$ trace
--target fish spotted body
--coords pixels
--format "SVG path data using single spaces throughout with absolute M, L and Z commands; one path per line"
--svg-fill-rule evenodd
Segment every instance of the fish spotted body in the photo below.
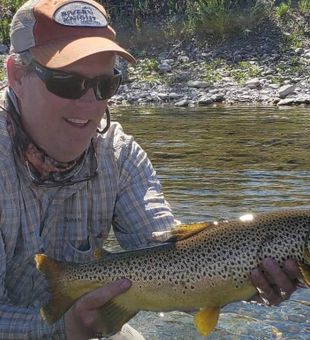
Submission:
M 153 311 L 191 310 L 200 309 L 195 318 L 195 324 L 201 334 L 207 335 L 213 331 L 217 323 L 221 306 L 236 301 L 249 299 L 257 293 L 249 278 L 250 272 L 261 263 L 264 258 L 271 257 L 281 265 L 290 257 L 298 262 L 305 282 L 310 286 L 310 210 L 294 209 L 243 216 L 239 219 L 228 221 L 195 223 L 176 227 L 170 231 L 154 233 L 154 238 L 166 242 L 158 246 L 119 253 L 110 253 L 105 251 L 93 261 L 83 264 L 60 263 L 42 254 L 36 255 L 37 268 L 47 276 L 52 296 L 50 302 L 42 308 L 41 313 L 50 324 L 60 318 L 80 296 L 117 279 L 126 278 L 132 281 L 131 288 L 102 307 L 100 312 L 102 319 L 106 321 L 107 327 L 102 333 L 107 336 L 115 333 L 140 310 Z

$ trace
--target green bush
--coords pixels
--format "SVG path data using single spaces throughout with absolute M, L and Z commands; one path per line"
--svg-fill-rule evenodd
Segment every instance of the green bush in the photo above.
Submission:
M 26 0 L 2 0 L 0 6 L 0 42 L 4 43 L 5 44 L 9 44 L 9 30 L 10 26 L 9 26 L 13 16 L 16 11 L 22 4 L 26 2 Z
M 6 60 L 6 56 L 2 55 L 0 55 L 0 81 L 3 81 L 4 80 L 6 76 L 5 67 Z
M 298 3 L 298 5 L 300 12 L 306 15 L 309 15 L 310 13 L 310 0 L 299 0 Z
M 10 20 L 7 18 L 1 18 L 0 25 L 0 42 L 5 43 L 3 44 L 8 44 L 9 42 L 9 26 Z
M 188 21 L 189 27 L 194 30 L 207 31 L 209 30 L 223 35 L 228 23 L 231 19 L 232 14 L 231 12 L 230 3 L 224 0 L 210 0 L 208 1 L 201 0 L 190 3 L 188 9 Z
M 123 44 L 129 46 L 137 44 L 144 45 L 151 44 L 155 45 L 159 42 L 168 42 L 175 39 L 184 40 L 194 38 L 201 40 L 218 41 L 238 35 L 245 38 L 259 25 L 262 19 L 269 19 L 275 15 L 279 18 L 285 17 L 291 9 L 291 0 L 285 0 L 275 7 L 275 0 L 165 0 L 158 1 L 142 0 L 96 0 L 105 6 Z M 17 8 L 27 0 L 1 0 L 0 7 L 0 42 L 9 44 L 9 24 Z M 292 5 L 298 5 L 301 13 L 310 14 L 310 0 L 296 0 Z
M 258 0 L 207 0 L 196 0 L 188 3 L 187 14 L 187 28 L 194 33 L 211 34 L 217 36 L 221 36 L 239 33 L 252 28 L 262 17 L 266 16 L 269 10 L 270 10 L 271 2 Z

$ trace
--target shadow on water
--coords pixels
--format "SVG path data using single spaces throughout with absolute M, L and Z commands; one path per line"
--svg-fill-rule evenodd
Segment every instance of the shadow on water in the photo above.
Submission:
M 113 109 L 113 119 L 120 122 L 126 132 L 133 135 L 135 139 L 147 151 L 161 181 L 165 197 L 170 203 L 177 218 L 185 222 L 219 218 L 232 218 L 249 211 L 263 211 L 291 207 L 310 206 L 310 159 L 309 155 L 310 113 L 309 108 L 292 108 L 288 109 L 252 107 L 175 108 L 141 108 L 125 107 Z M 301 289 L 296 292 L 291 300 L 283 303 L 280 307 L 270 308 L 244 303 L 231 304 L 223 309 L 217 329 L 210 339 L 310 339 L 310 291 Z M 141 312 L 131 323 L 140 330 L 147 339 L 200 339 L 192 323 L 192 316 L 177 312 L 161 314 Z

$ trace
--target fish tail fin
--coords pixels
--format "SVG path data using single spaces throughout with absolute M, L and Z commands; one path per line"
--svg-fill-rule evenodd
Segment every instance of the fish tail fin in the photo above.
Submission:
M 38 270 L 44 273 L 47 277 L 47 278 L 51 279 L 58 275 L 58 274 L 63 272 L 62 268 L 61 263 L 43 254 L 36 254 L 35 257 L 36 266 Z
M 51 324 L 57 321 L 71 306 L 74 302 L 75 298 L 71 296 L 69 289 L 70 289 L 69 285 L 64 285 L 63 277 L 65 273 L 65 269 L 63 264 L 43 254 L 35 254 L 35 260 L 37 269 L 45 275 L 48 281 L 49 286 L 49 290 L 51 294 L 51 298 L 49 302 L 40 310 L 42 318 Z

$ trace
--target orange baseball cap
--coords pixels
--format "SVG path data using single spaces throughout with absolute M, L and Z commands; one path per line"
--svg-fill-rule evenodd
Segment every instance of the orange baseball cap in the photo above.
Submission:
M 79 1 L 65 0 L 29 0 L 22 6 L 17 11 L 12 20 L 10 36 L 11 40 L 11 53 L 17 52 L 21 52 L 29 50 L 35 60 L 45 66 L 52 68 L 58 68 L 63 67 L 90 55 L 101 52 L 113 52 L 134 64 L 135 59 L 132 55 L 115 42 L 116 33 L 108 23 L 106 11 L 102 5 L 92 0 L 83 0 Z

